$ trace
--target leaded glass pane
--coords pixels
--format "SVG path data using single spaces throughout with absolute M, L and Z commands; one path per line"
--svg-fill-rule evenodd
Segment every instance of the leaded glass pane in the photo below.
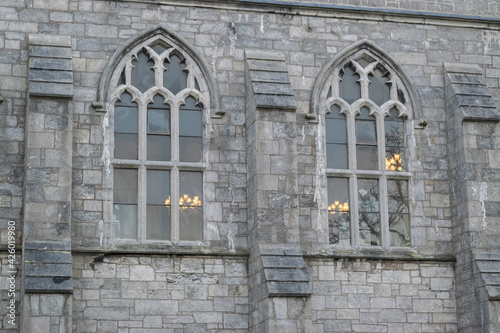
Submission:
M 406 150 L 402 148 L 396 147 L 386 147 L 386 153 L 385 162 L 387 171 L 407 171 L 407 162 L 405 158 L 406 154 Z
M 137 205 L 130 205 L 118 204 L 114 203 L 113 206 L 113 229 L 114 237 L 120 239 L 137 239 Z
M 159 55 L 160 55 L 170 46 L 167 46 L 162 43 L 158 43 L 150 47 Z
M 361 246 L 381 246 L 381 232 L 380 213 L 359 213 L 359 226 L 360 242 L 359 240 Z
M 153 59 L 150 59 L 149 55 L 143 49 L 137 56 L 137 60 L 133 60 L 132 64 L 134 67 L 131 72 L 131 84 L 135 87 L 142 92 L 144 92 L 155 85 L 155 72 L 153 68 L 155 64 Z
M 115 114 L 114 129 L 115 133 L 138 133 L 138 112 L 137 107 L 115 106 Z
M 388 205 L 389 213 L 409 213 L 408 200 L 408 182 L 405 180 L 387 180 L 388 198 Z
M 405 137 L 405 121 L 399 116 L 399 112 L 395 107 L 389 111 L 389 116 L 384 119 L 384 124 L 386 151 L 386 170 L 391 171 L 403 171 L 407 170 L 407 161 L 405 151 L 406 142 Z
M 367 146 L 357 145 L 356 155 L 357 163 L 357 170 L 378 170 L 378 161 L 377 146 Z
M 351 104 L 355 101 L 361 98 L 361 87 L 358 81 L 359 81 L 360 77 L 350 65 L 346 65 L 343 70 L 343 71 L 340 75 L 341 80 L 339 86 L 340 97 L 346 101 L 347 103 Z
M 372 72 L 374 73 L 369 75 L 369 80 L 370 82 L 368 87 L 369 89 L 369 98 L 375 103 L 380 106 L 386 102 L 390 100 L 390 88 L 389 79 L 387 75 L 378 68 L 377 68 Z
M 171 161 L 171 140 L 170 136 L 164 135 L 147 135 L 147 159 L 151 161 Z
M 160 95 L 156 95 L 153 100 L 153 103 L 148 105 L 147 124 L 147 159 L 153 161 L 169 161 L 171 158 L 171 148 L 170 125 L 170 106 L 164 103 L 164 98 Z
M 133 169 L 114 169 L 113 209 L 113 225 L 114 237 L 122 239 L 133 239 L 137 237 L 137 199 L 138 195 L 137 180 L 137 170 Z
M 389 214 L 389 226 L 390 232 L 391 246 L 404 247 L 410 246 L 410 223 L 409 214 Z
M 346 144 L 326 144 L 327 164 L 327 168 L 334 169 L 348 169 L 348 150 Z
M 201 240 L 203 232 L 203 218 L 202 201 L 203 197 L 202 186 L 202 172 L 195 172 L 181 171 L 179 175 L 179 236 L 180 240 Z
M 163 73 L 163 83 L 164 87 L 170 91 L 175 95 L 176 94 L 187 87 L 187 81 L 188 73 L 186 67 L 184 63 L 180 57 L 176 55 L 171 55 L 170 58 L 165 60 L 164 66 L 166 69 Z
M 160 240 L 166 240 L 170 239 L 171 221 L 170 175 L 170 171 L 160 170 L 147 170 L 147 213 L 146 235 L 147 239 Z
M 378 179 L 358 179 L 358 203 L 359 221 L 360 245 L 381 245 L 381 232 L 380 213 L 379 192 Z
M 202 131 L 202 110 L 186 110 L 181 107 L 179 117 L 179 132 L 180 136 L 201 137 Z
M 330 244 L 337 244 L 346 245 L 350 244 L 350 217 L 349 194 L 349 180 L 346 178 L 332 178 L 328 178 L 328 209 L 329 231 L 329 240 Z
M 127 204 L 137 204 L 138 195 L 137 190 L 138 190 L 137 169 L 114 169 L 114 182 L 113 199 L 114 203 Z
M 162 134 L 170 134 L 170 106 L 164 103 L 164 98 L 160 95 L 156 95 L 153 100 L 153 103 L 148 105 L 147 128 L 147 133 Z
M 131 159 L 136 160 L 138 157 L 137 142 L 137 138 L 138 138 L 137 134 L 123 134 L 115 133 L 115 137 L 114 156 L 115 158 L 124 159 Z
M 377 141 L 375 117 L 370 116 L 370 110 L 365 107 L 361 107 L 359 116 L 356 116 L 355 124 L 356 136 L 356 150 L 357 170 L 378 170 L 378 154 Z
M 400 146 L 404 146 L 405 140 L 404 133 L 405 135 L 404 126 L 404 122 L 384 121 L 385 130 L 385 134 L 386 146 L 396 147 Z
M 185 99 L 185 104 L 180 107 L 179 116 L 179 130 L 180 134 L 179 141 L 179 159 L 183 162 L 200 162 L 202 157 L 202 106 L 197 103 L 196 99 L 191 96 Z
M 374 120 L 372 121 L 360 120 L 356 119 L 355 128 L 356 126 L 356 142 L 359 144 L 369 144 L 376 145 L 377 141 L 376 132 L 376 125 Z
M 121 99 L 115 103 L 114 116 L 114 157 L 124 159 L 137 159 L 138 155 L 137 153 L 138 141 L 138 108 L 136 103 L 132 102 L 132 96 L 127 93 L 121 94 Z
M 326 125 L 326 143 L 342 143 L 347 144 L 347 134 L 346 123 L 345 119 L 325 119 Z
M 202 158 L 202 137 L 179 137 L 179 160 L 182 162 L 200 162 Z

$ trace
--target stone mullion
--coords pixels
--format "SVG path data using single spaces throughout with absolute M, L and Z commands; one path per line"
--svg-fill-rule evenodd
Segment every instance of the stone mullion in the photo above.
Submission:
M 171 210 L 171 240 L 174 245 L 179 241 L 179 194 L 179 170 L 177 166 L 179 159 L 179 103 L 177 103 L 171 107 L 171 159 L 174 164 L 174 166 L 171 171 Z
M 385 174 L 385 168 L 386 170 L 385 161 L 385 140 L 384 121 L 383 114 L 379 111 L 376 115 L 377 145 L 378 167 L 378 171 L 381 172 L 381 176 L 379 179 L 379 208 L 380 212 L 381 234 L 381 246 L 386 249 L 390 248 L 390 243 L 389 239 L 390 235 L 389 226 L 388 206 L 387 189 L 387 180 Z

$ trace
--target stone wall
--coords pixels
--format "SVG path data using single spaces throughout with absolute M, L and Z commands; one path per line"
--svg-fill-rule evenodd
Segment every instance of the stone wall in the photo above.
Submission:
M 23 201 L 41 200 L 34 191 L 22 196 L 27 184 L 39 179 L 25 169 L 25 125 L 28 102 L 29 41 L 32 35 L 61 35 L 70 40 L 73 72 L 73 97 L 67 101 L 72 113 L 72 157 L 71 226 L 64 235 L 71 239 L 72 260 L 74 286 L 71 309 L 63 295 L 29 295 L 24 304 L 40 331 L 64 332 L 65 318 L 72 317 L 73 332 L 142 332 L 164 330 L 175 332 L 250 332 L 252 303 L 249 279 L 250 248 L 261 243 L 250 235 L 252 216 L 262 216 L 262 195 L 269 185 L 274 195 L 289 194 L 294 200 L 293 209 L 290 222 L 280 214 L 284 231 L 267 235 L 271 243 L 286 242 L 278 238 L 291 231 L 297 262 L 303 252 L 313 296 L 279 295 L 265 300 L 269 332 L 285 326 L 292 333 L 310 327 L 319 332 L 416 332 L 435 331 L 450 332 L 478 326 L 467 321 L 467 308 L 481 303 L 481 311 L 499 313 L 497 301 L 490 301 L 487 287 L 495 283 L 483 280 L 484 268 L 474 264 L 472 248 L 499 250 L 499 126 L 495 121 L 462 123 L 449 121 L 455 109 L 446 110 L 445 62 L 474 65 L 491 95 L 492 110 L 500 103 L 500 25 L 500 5 L 495 1 L 373 1 L 365 0 L 331 1 L 327 4 L 494 17 L 486 21 L 454 17 L 388 15 L 384 12 L 314 8 L 322 1 L 304 1 L 310 7 L 294 7 L 268 2 L 266 6 L 244 1 L 163 3 L 157 1 L 5 0 L 0 5 L 0 233 L 4 277 L 8 220 L 16 222 L 16 236 L 21 246 Z M 111 238 L 111 215 L 112 187 L 106 155 L 109 150 L 109 115 L 95 108 L 102 72 L 117 48 L 126 44 L 130 38 L 160 25 L 184 39 L 208 65 L 219 91 L 221 119 L 207 119 L 208 148 L 205 175 L 205 245 L 197 247 L 137 245 L 133 251 Z M 326 192 L 321 180 L 324 176 L 321 126 L 311 107 L 311 98 L 316 80 L 330 60 L 351 45 L 367 39 L 400 66 L 417 98 L 409 124 L 412 248 L 403 254 L 392 251 L 376 253 L 353 250 L 347 253 L 328 245 L 325 211 L 320 203 Z M 281 174 L 274 164 L 274 183 L 268 185 L 260 169 L 261 192 L 250 193 L 246 186 L 255 147 L 247 148 L 246 100 L 245 51 L 259 55 L 264 50 L 279 53 L 289 79 L 297 109 L 286 115 L 287 128 L 265 111 L 273 145 L 257 147 L 263 155 L 297 154 L 293 160 L 294 176 Z M 458 179 L 455 162 L 462 158 L 467 162 L 468 173 L 479 177 L 462 187 L 459 200 L 450 196 Z M 17 330 L 7 325 L 6 291 L 2 289 L 0 333 Z M 43 235 L 56 238 L 58 230 L 50 217 L 43 228 Z M 464 222 L 470 216 L 477 233 L 462 243 L 468 234 Z M 286 177 L 293 178 L 291 190 L 283 190 Z M 461 289 L 457 306 L 456 283 L 470 288 Z M 43 211 L 47 216 L 58 217 L 58 211 Z M 32 213 L 31 227 L 40 227 Z M 459 211 L 468 197 L 470 207 Z M 22 253 L 19 245 L 17 255 L 20 262 Z M 25 285 L 19 278 L 19 291 Z M 57 181 L 49 177 L 47 185 Z
M 129 333 L 169 331 L 198 332 L 248 332 L 248 291 L 247 262 L 245 258 L 161 256 L 151 255 L 131 255 L 127 256 L 111 255 L 102 256 L 76 255 L 74 261 L 73 332 L 125 332 Z
M 338 260 L 312 259 L 307 261 L 311 272 L 313 294 L 311 298 L 311 305 L 313 325 L 313 332 L 457 332 L 456 305 L 454 287 L 454 266 L 448 263 L 390 262 L 359 260 Z

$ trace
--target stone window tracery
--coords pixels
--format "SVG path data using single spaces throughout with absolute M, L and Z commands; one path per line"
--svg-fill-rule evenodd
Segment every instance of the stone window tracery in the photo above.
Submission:
M 405 105 L 404 87 L 397 75 L 389 70 L 389 66 L 368 51 L 360 51 L 333 70 L 326 92 L 325 137 L 329 240 L 330 244 L 358 247 L 377 246 L 384 248 L 410 246 L 410 220 L 408 186 L 411 175 L 408 169 L 407 127 L 409 111 Z
M 113 143 L 114 149 L 112 153 L 113 175 L 113 234 L 115 239 L 126 240 L 136 240 L 140 242 L 159 241 L 175 244 L 185 241 L 203 241 L 203 172 L 205 168 L 204 155 L 204 132 L 209 111 L 204 107 L 210 103 L 208 88 L 201 71 L 193 59 L 172 41 L 156 36 L 137 46 L 126 55 L 117 67 L 111 81 L 116 86 L 111 95 L 114 106 L 112 113 Z

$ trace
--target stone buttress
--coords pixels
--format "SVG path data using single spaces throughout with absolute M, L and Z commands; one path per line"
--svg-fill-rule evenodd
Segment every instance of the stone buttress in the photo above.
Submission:
M 246 103 L 247 155 L 248 171 L 247 178 L 249 207 L 248 213 L 250 255 L 249 269 L 250 293 L 250 332 L 311 332 L 310 303 L 311 286 L 299 243 L 297 160 L 296 125 L 296 105 L 283 54 L 275 52 L 251 52 L 246 50 Z
M 23 260 L 22 264 L 23 280 L 22 318 L 21 331 L 28 332 L 71 332 L 72 298 L 73 284 L 72 277 L 71 232 L 72 149 L 72 116 L 73 76 L 71 40 L 70 36 L 30 35 L 29 56 L 29 92 L 27 105 L 26 146 L 26 174 L 24 190 Z

